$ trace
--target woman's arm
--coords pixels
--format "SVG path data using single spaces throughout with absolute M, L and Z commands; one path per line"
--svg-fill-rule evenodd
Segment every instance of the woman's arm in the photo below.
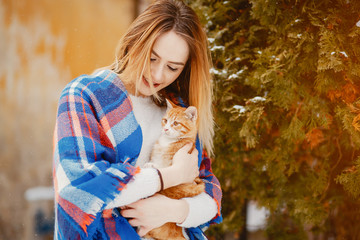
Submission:
M 140 226 L 139 235 L 144 236 L 147 232 L 168 222 L 181 223 L 185 220 L 189 212 L 189 205 L 186 200 L 181 199 L 179 200 L 171 199 L 162 195 L 157 194 L 153 196 L 127 205 L 120 213 L 125 217 L 130 218 L 129 223 L 133 226 Z M 198 152 L 195 148 L 190 154 L 188 153 L 192 146 L 192 144 L 187 144 L 176 153 L 173 158 L 173 163 L 170 167 L 159 169 L 161 173 L 164 183 L 164 189 L 183 183 L 191 183 L 199 175 L 198 164 Z M 130 183 L 129 186 L 133 184 Z
M 156 169 L 150 168 L 142 168 L 140 173 L 135 176 L 127 185 L 127 186 L 112 202 L 107 205 L 106 209 L 124 206 L 134 202 L 142 198 L 150 196 L 156 192 L 160 191 L 160 179 Z M 195 149 L 190 155 L 188 152 L 191 148 L 191 144 L 186 145 L 177 152 L 174 157 L 174 163 L 169 167 L 159 169 L 161 175 L 162 175 L 163 184 L 164 189 L 184 183 L 191 183 L 199 173 L 197 165 L 197 157 L 198 153 Z
M 140 172 L 133 177 L 133 178 L 121 192 L 117 197 L 112 200 L 105 208 L 107 209 L 111 209 L 124 206 L 132 203 L 140 199 L 150 196 L 159 191 L 160 187 L 159 177 L 157 173 L 156 169 L 150 168 L 142 168 Z
M 189 228 L 197 227 L 204 224 L 208 225 L 212 223 L 218 223 L 222 221 L 221 212 L 220 214 L 221 206 L 221 200 L 222 194 L 219 182 L 215 176 L 212 172 L 211 165 L 211 160 L 207 156 L 206 150 L 199 154 L 199 159 L 201 156 L 200 171 L 199 177 L 204 181 L 205 185 L 205 192 L 194 197 L 188 198 L 183 198 L 187 203 L 189 207 L 189 211 L 187 216 L 185 220 L 178 225 L 182 227 Z
M 217 207 L 216 203 L 213 198 L 212 198 L 206 193 L 202 193 L 198 195 L 190 198 L 183 198 L 183 199 L 187 204 L 189 209 L 188 213 L 186 217 L 182 222 L 178 222 L 178 226 L 182 227 L 187 228 L 197 227 L 208 222 L 214 218 L 216 216 L 217 212 Z
M 128 207 L 120 212 L 125 217 L 132 218 L 129 222 L 132 226 L 140 226 L 139 235 L 143 236 L 152 229 L 160 226 L 167 222 L 171 222 L 178 223 L 179 226 L 187 228 L 193 227 L 197 227 L 200 225 L 207 225 L 211 223 L 219 223 L 222 219 L 220 213 L 221 190 L 216 178 L 212 173 L 210 159 L 207 157 L 206 152 L 203 152 L 200 170 L 200 176 L 205 183 L 205 192 L 192 198 L 185 198 L 178 200 L 168 198 L 162 195 L 156 195 L 126 206 Z M 185 155 L 179 154 L 182 160 L 187 159 Z M 199 154 L 196 150 L 195 155 Z M 209 195 L 208 190 L 211 190 Z

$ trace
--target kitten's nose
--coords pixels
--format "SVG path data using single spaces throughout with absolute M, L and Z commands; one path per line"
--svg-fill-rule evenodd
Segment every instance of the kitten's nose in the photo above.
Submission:
M 165 133 L 167 130 L 168 132 L 168 128 L 164 128 Z

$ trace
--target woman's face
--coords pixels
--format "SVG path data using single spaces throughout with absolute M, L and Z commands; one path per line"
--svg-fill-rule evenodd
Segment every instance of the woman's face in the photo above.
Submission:
M 187 42 L 173 31 L 169 31 L 159 36 L 154 43 L 154 45 L 151 54 L 151 62 L 150 66 L 151 78 L 153 82 L 153 86 L 156 93 L 157 92 L 166 87 L 175 81 L 182 71 L 188 59 L 189 55 L 189 48 Z M 142 80 L 138 88 L 138 92 L 143 96 L 149 96 L 155 93 L 150 90 L 150 76 L 143 76 Z

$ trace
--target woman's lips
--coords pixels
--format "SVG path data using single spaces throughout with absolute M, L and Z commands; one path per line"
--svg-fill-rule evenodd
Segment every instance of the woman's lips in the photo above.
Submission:
M 146 86 L 149 87 L 150 87 L 150 85 L 146 78 L 144 77 L 143 76 L 143 81 Z M 161 84 L 155 83 L 153 85 L 154 89 L 155 88 L 159 86 Z

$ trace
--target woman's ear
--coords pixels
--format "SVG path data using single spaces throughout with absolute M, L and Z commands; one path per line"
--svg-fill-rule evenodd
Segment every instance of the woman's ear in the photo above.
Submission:
M 196 107 L 192 106 L 189 106 L 185 111 L 186 116 L 192 121 L 195 122 L 197 118 L 197 111 Z

